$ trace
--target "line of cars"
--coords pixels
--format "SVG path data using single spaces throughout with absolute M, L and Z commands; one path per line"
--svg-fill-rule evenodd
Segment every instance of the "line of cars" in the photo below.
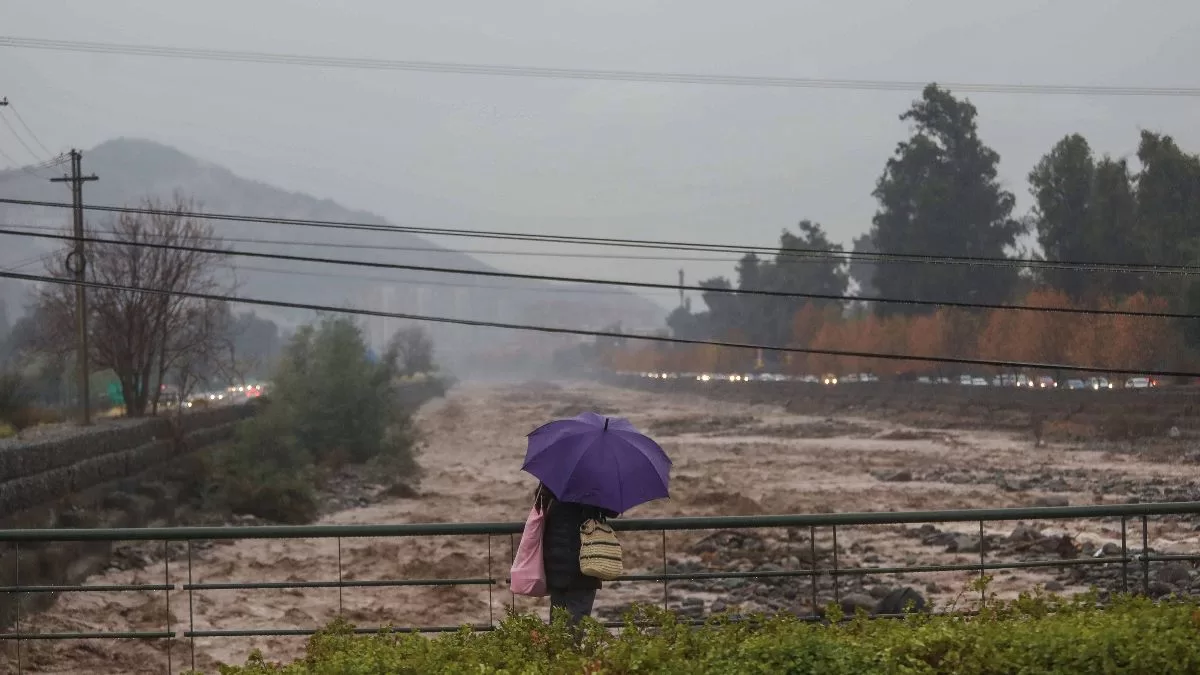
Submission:
M 254 384 L 230 386 L 223 390 L 217 390 L 195 394 L 184 404 L 186 408 L 201 408 L 244 403 L 249 400 L 263 395 L 266 391 L 266 385 L 261 383 Z
M 963 386 L 986 386 L 1043 389 L 1091 390 L 1098 391 L 1118 388 L 1135 389 L 1146 389 L 1159 387 L 1159 382 L 1156 378 L 1145 376 L 1131 377 L 1119 384 L 1104 377 L 1097 376 L 1068 378 L 1061 382 L 1050 376 L 1031 376 L 1024 374 L 1009 374 L 995 375 L 990 379 L 963 373 L 957 380 L 945 377 L 920 376 L 916 379 L 919 384 L 957 384 Z
M 980 375 L 962 374 L 957 377 L 921 375 L 915 378 L 916 383 L 928 385 L 943 385 L 1009 387 L 1042 390 L 1064 389 L 1073 391 L 1086 390 L 1100 391 L 1119 388 L 1132 389 L 1148 389 L 1160 386 L 1158 379 L 1149 376 L 1131 377 L 1120 383 L 1100 376 L 1068 378 L 1061 382 L 1048 375 L 1030 375 L 1019 373 L 996 374 L 989 378 Z M 617 376 L 640 376 L 645 378 L 669 380 L 683 379 L 704 382 L 731 382 L 740 383 L 763 382 L 797 382 L 830 386 L 842 384 L 878 383 L 881 378 L 871 373 L 852 373 L 840 375 L 828 373 L 820 376 L 810 374 L 802 375 L 790 375 L 775 373 L 688 373 L 644 372 L 640 373 L 618 372 Z

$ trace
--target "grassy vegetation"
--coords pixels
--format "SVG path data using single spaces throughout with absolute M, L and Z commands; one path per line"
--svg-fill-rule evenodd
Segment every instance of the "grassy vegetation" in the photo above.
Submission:
M 528 614 L 510 616 L 493 633 L 463 631 L 435 638 L 385 632 L 368 636 L 353 636 L 350 625 L 339 620 L 311 639 L 304 658 L 288 664 L 272 663 L 255 653 L 244 666 L 222 666 L 223 675 L 286 675 L 481 673 L 559 674 L 598 673 L 728 674 L 899 675 L 1127 674 L 1168 675 L 1200 672 L 1200 607 L 1195 600 L 1155 602 L 1145 598 L 1123 597 L 1101 610 L 1092 595 L 1067 600 L 1034 592 L 1010 602 L 992 600 L 977 617 L 914 615 L 902 620 L 855 618 L 849 621 L 816 624 L 785 616 L 734 621 L 726 617 L 715 617 L 702 627 L 691 626 L 662 611 L 642 609 L 628 617 L 625 629 L 611 633 L 588 619 L 580 642 L 559 616 L 551 626 Z
M 62 421 L 63 417 L 59 411 L 36 405 L 28 384 L 20 374 L 9 372 L 0 374 L 0 438 L 10 438 L 24 429 L 44 424 L 48 424 Z

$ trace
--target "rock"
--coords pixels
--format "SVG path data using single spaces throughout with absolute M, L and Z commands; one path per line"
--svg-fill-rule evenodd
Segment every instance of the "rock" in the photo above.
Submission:
M 717 600 L 711 604 L 710 609 L 711 613 L 718 614 L 726 612 L 728 608 L 727 604 L 723 601 Z
M 867 593 L 877 600 L 884 598 L 892 591 L 892 588 L 888 586 L 879 585 L 877 586 L 872 586 Z
M 862 559 L 864 563 L 874 564 L 878 564 L 881 559 L 879 555 L 871 553 L 865 556 Z
M 841 598 L 840 606 L 844 614 L 848 617 L 854 616 L 859 608 L 868 613 L 872 612 L 876 605 L 876 600 L 869 595 L 858 593 L 845 596 Z
M 941 588 L 937 583 L 933 582 L 926 583 L 926 592 L 930 594 L 935 594 L 941 592 Z
M 398 482 L 393 484 L 383 491 L 384 496 L 400 499 L 415 499 L 421 496 L 419 492 L 409 484 L 404 482 Z
M 688 597 L 683 599 L 681 604 L 685 607 L 690 607 L 698 605 L 703 607 L 704 603 L 703 599 L 695 597 Z
M 1121 546 L 1115 543 L 1110 542 L 1104 544 L 1094 555 L 1097 557 L 1117 557 L 1121 555 Z
M 780 565 L 782 568 L 792 570 L 799 569 L 801 564 L 799 558 L 795 556 L 788 556 L 780 561 Z
M 1069 499 L 1063 496 L 1057 495 L 1049 495 L 1037 498 L 1034 502 L 1034 506 L 1039 507 L 1065 507 L 1070 505 Z
M 1059 593 L 1065 590 L 1065 586 L 1061 583 L 1053 580 L 1048 582 L 1044 585 L 1044 589 L 1048 592 L 1055 593 Z
M 981 548 L 981 542 L 978 536 L 974 535 L 961 534 L 957 534 L 946 548 L 946 552 L 956 552 L 965 553 L 980 552 Z
M 875 605 L 875 614 L 894 615 L 902 614 L 909 611 L 918 612 L 924 611 L 927 605 L 925 598 L 918 592 L 909 586 L 893 590 Z
M 1041 538 L 1042 536 L 1041 532 L 1035 528 L 1024 524 L 1019 524 L 1010 534 L 1006 540 L 1010 542 L 1031 542 Z
M 1176 587 L 1187 587 L 1191 582 L 1191 572 L 1187 566 L 1177 562 L 1172 562 L 1163 566 L 1158 572 L 1156 576 L 1156 581 Z
M 1149 596 L 1156 599 L 1170 595 L 1175 592 L 1175 589 L 1171 586 L 1160 581 L 1152 581 L 1149 586 Z
M 880 479 L 885 482 L 911 482 L 913 479 L 913 475 L 911 471 L 907 470 L 901 470 L 887 475 L 886 475 Z

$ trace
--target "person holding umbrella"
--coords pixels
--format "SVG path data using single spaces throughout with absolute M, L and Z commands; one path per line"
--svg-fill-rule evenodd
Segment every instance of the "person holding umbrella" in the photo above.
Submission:
M 671 461 L 656 442 L 640 433 L 626 419 L 605 417 L 594 413 L 584 413 L 573 418 L 550 422 L 529 434 L 527 454 L 522 469 L 540 480 L 534 502 L 534 511 L 543 517 L 542 556 L 547 590 L 550 596 L 552 610 L 559 608 L 567 612 L 573 626 L 590 614 L 604 575 L 585 573 L 598 567 L 593 564 L 581 564 L 582 532 L 643 503 L 667 497 Z

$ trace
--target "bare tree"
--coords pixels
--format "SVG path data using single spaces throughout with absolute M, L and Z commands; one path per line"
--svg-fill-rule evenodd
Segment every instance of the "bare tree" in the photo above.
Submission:
M 173 378 L 179 384 L 181 397 L 201 378 L 220 373 L 232 355 L 231 316 L 224 302 L 183 296 L 179 293 L 229 294 L 235 285 L 225 249 L 208 224 L 187 214 L 199 211 L 196 203 L 177 194 L 168 204 L 149 198 L 142 205 L 156 214 L 122 214 L 88 235 L 120 243 L 90 243 L 86 279 L 97 284 L 152 289 L 158 293 L 97 287 L 88 288 L 89 358 L 96 369 L 111 368 L 119 379 L 128 415 L 138 416 L 157 411 L 162 385 Z M 43 344 L 52 351 L 66 352 L 74 348 L 75 295 L 72 286 L 48 283 L 38 290 L 38 304 L 47 319 L 40 330 Z M 53 276 L 64 277 L 66 249 L 49 271 Z M 157 244 L 184 247 L 178 249 L 154 248 L 143 244 Z

